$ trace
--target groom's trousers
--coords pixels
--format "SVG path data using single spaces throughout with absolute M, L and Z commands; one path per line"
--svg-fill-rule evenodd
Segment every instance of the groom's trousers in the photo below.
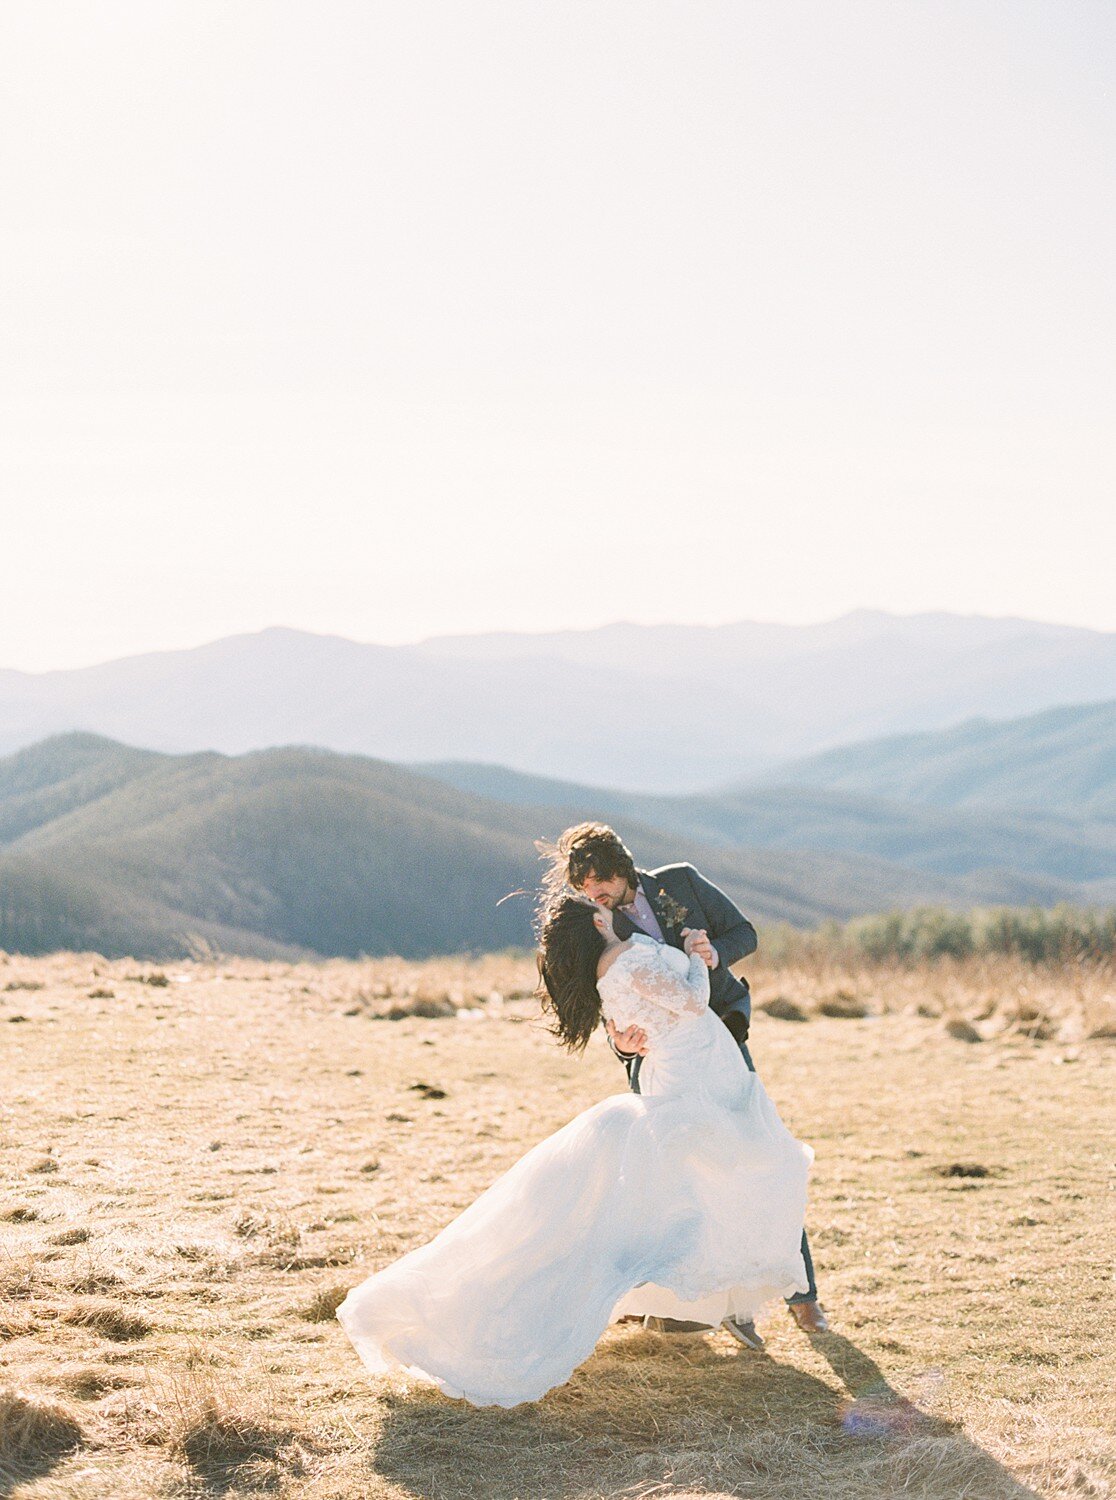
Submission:
M 801 1249 L 808 1282 L 808 1290 L 803 1293 L 797 1293 L 786 1299 L 788 1305 L 798 1302 L 816 1301 L 818 1296 L 814 1268 L 807 1235 L 804 1228 L 801 1243 Z M 628 1067 L 630 1086 L 633 1092 L 640 1093 L 638 1077 L 641 1059 L 637 1055 Z M 754 1073 L 757 1071 L 746 1043 L 742 1041 L 739 1045 L 741 1054 L 749 1070 Z

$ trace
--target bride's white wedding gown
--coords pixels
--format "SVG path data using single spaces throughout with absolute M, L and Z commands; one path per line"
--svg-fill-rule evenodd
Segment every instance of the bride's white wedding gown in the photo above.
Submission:
M 508 1406 L 539 1399 L 589 1357 L 609 1321 L 630 1312 L 689 1318 L 715 1325 L 725 1316 L 752 1318 L 770 1299 L 808 1290 L 800 1248 L 810 1151 L 791 1136 L 721 1020 L 708 1007 L 709 974 L 702 959 L 636 934 L 599 981 L 603 1012 L 621 1030 L 638 1023 L 650 1047 L 639 1072 L 642 1093 L 607 1097 L 533 1148 L 434 1239 L 352 1289 L 336 1313 L 366 1367 L 377 1374 L 398 1367 L 474 1404 Z

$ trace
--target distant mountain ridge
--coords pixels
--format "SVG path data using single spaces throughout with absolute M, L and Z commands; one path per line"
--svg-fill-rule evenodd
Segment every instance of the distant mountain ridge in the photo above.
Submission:
M 190 651 L 155 653 L 76 671 L 31 674 L 0 670 L 0 754 L 63 732 L 84 731 L 174 754 L 209 749 L 234 754 L 281 744 L 307 744 L 399 762 L 458 760 L 499 763 L 523 771 L 585 784 L 606 780 L 622 745 L 626 785 L 648 792 L 690 792 L 768 774 L 777 765 L 868 738 L 941 729 L 977 715 L 1006 718 L 1116 697 L 1116 635 L 1030 621 L 939 615 L 902 617 L 861 610 L 819 626 L 740 624 L 712 627 L 612 625 L 591 631 L 439 638 L 408 646 L 377 646 L 285 629 L 232 637 Z
M 1103 903 L 1116 897 L 1116 703 L 1066 707 L 997 725 L 982 720 L 932 734 L 868 741 L 774 770 L 770 779 L 708 794 L 674 797 L 587 786 L 517 773 L 505 767 L 451 762 L 416 767 L 465 791 L 508 803 L 562 809 L 567 817 L 602 816 L 623 825 L 631 818 L 710 846 L 875 858 L 915 870 L 986 885 L 998 879 L 1002 889 L 1022 880 L 1048 878 L 1075 882 L 1078 901 Z M 999 900 L 1023 900 L 1019 885 Z
M 497 768 L 480 768 L 485 785 L 463 790 L 445 776 L 331 751 L 290 747 L 230 757 L 209 751 L 179 756 L 134 749 L 97 736 L 77 734 L 46 741 L 0 761 L 0 949 L 33 953 L 69 948 L 165 959 L 206 949 L 263 955 L 395 953 L 410 957 L 530 942 L 530 899 L 501 900 L 511 891 L 531 891 L 540 873 L 533 842 L 586 815 L 616 817 L 641 863 L 652 866 L 684 858 L 697 864 L 761 924 L 782 919 L 806 926 L 892 906 L 1087 902 L 1113 866 L 1104 828 L 1091 835 L 1067 820 L 1034 828 L 1032 841 L 1047 840 L 1048 855 L 997 865 L 995 857 L 1025 848 L 1025 832 L 1003 820 L 975 829 L 985 865 L 977 867 L 972 839 L 954 815 L 922 811 L 921 833 L 889 805 L 874 815 L 903 858 L 881 856 L 880 834 L 862 835 L 863 799 L 812 793 L 781 806 L 770 798 L 658 798 L 543 782 Z M 790 826 L 794 837 L 829 837 L 833 848 L 778 847 Z M 940 869 L 910 857 L 920 838 L 938 843 Z
M 886 738 L 847 746 L 778 767 L 763 778 L 763 785 L 808 787 L 898 799 L 953 808 L 999 806 L 1061 811 L 1107 818 L 1116 817 L 1116 703 L 1063 706 L 1002 724 L 976 718 L 944 731 Z

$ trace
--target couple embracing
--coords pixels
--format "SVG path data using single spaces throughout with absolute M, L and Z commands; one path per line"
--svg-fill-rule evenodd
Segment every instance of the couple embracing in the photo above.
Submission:
M 628 1067 L 631 1093 L 609 1096 L 532 1149 L 433 1240 L 352 1289 L 336 1314 L 364 1363 L 375 1373 L 400 1368 L 474 1404 L 510 1406 L 542 1397 L 588 1358 L 609 1322 L 637 1316 L 665 1332 L 723 1326 L 744 1344 L 763 1348 L 753 1320 L 764 1305 L 783 1296 L 802 1328 L 824 1331 L 803 1223 L 810 1152 L 786 1130 L 753 1068 L 747 1045 L 749 992 L 729 966 L 756 949 L 756 932 L 725 894 L 686 863 L 640 872 L 615 832 L 595 822 L 571 828 L 552 846 L 538 922 L 540 994 L 561 1043 L 580 1052 L 603 1019 L 613 1048 Z

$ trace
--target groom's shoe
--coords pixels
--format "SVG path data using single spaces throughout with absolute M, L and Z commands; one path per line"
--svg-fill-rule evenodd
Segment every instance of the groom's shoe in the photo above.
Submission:
M 678 1334 L 691 1333 L 702 1333 L 710 1331 L 710 1325 L 699 1322 L 657 1317 L 646 1315 L 643 1319 L 644 1330 L 662 1333 Z
M 824 1311 L 816 1300 L 805 1300 L 788 1303 L 788 1309 L 798 1326 L 809 1334 L 818 1334 L 828 1332 L 830 1327 Z
M 761 1352 L 765 1349 L 765 1341 L 756 1329 L 754 1322 L 750 1320 L 746 1321 L 727 1318 L 722 1321 L 721 1326 L 739 1342 L 754 1351 Z

